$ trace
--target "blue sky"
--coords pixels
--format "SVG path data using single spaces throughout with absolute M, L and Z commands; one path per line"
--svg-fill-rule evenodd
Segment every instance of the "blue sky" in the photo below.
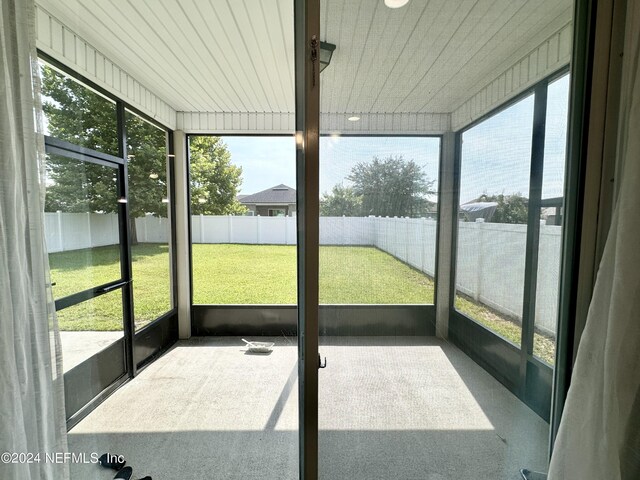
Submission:
M 439 139 L 420 137 L 322 137 L 320 147 L 321 164 L 320 189 L 322 193 L 330 191 L 334 185 L 342 182 L 356 163 L 371 161 L 374 156 L 385 157 L 392 155 L 401 155 L 406 159 L 412 159 L 421 165 L 429 178 L 437 180 L 439 157 Z M 231 153 L 233 163 L 243 168 L 243 183 L 241 187 L 241 194 L 251 194 L 281 183 L 295 188 L 295 142 L 293 137 L 247 137 L 229 136 L 223 138 Z
M 471 201 L 483 193 L 496 194 L 520 193 L 528 196 L 533 105 L 533 97 L 527 97 L 511 107 L 467 131 L 463 135 L 461 190 L 461 203 Z M 350 137 L 328 136 L 321 139 L 320 150 L 321 165 L 320 182 L 320 193 L 329 192 L 334 185 L 342 182 L 356 163 L 370 161 L 375 156 L 384 158 L 390 155 L 400 155 L 421 165 L 429 179 L 438 179 L 439 139 L 424 137 Z M 233 163 L 243 167 L 243 182 L 240 193 L 251 194 L 282 183 L 295 188 L 295 142 L 293 137 L 259 137 L 227 136 L 223 138 L 231 153 Z M 549 86 L 543 186 L 543 198 L 562 196 L 563 189 L 569 79 L 566 75 Z
M 483 193 L 494 194 L 511 194 L 520 193 L 528 197 L 530 169 L 531 142 L 533 109 L 533 96 L 529 96 L 492 117 L 463 133 L 461 182 L 460 201 L 465 203 L 475 199 Z M 545 153 L 543 176 L 543 199 L 563 196 L 566 142 L 569 79 L 568 74 L 549 85 L 546 122 Z

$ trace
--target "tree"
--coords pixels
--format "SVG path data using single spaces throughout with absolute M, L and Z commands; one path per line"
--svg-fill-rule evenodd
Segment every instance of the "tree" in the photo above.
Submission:
M 231 155 L 221 138 L 212 136 L 198 136 L 192 138 L 190 142 L 190 162 L 191 212 L 195 215 L 201 214 L 210 215 L 244 214 L 247 210 L 246 206 L 239 203 L 236 197 L 239 188 L 242 182 L 242 168 L 231 164 Z
M 375 156 L 372 162 L 360 162 L 352 168 L 350 175 L 346 177 L 353 185 L 353 194 L 361 198 L 361 211 L 363 215 L 388 216 L 403 216 L 416 217 L 425 214 L 434 204 L 427 198 L 436 193 L 433 189 L 434 180 L 429 180 L 418 164 L 412 160 L 407 161 L 401 156 L 390 156 L 382 160 Z
M 518 192 L 514 194 L 508 195 L 501 194 L 497 195 L 489 195 L 485 193 L 479 197 L 478 202 L 495 202 L 498 204 L 495 212 L 491 219 L 491 223 L 523 224 L 527 224 L 528 220 L 528 199 Z
M 362 206 L 362 198 L 355 193 L 353 188 L 340 184 L 334 186 L 330 194 L 324 194 L 320 200 L 320 215 L 325 216 L 361 216 Z
M 45 97 L 43 107 L 50 136 L 102 152 L 117 155 L 118 151 L 117 136 L 116 111 L 114 104 L 70 79 L 66 78 L 45 66 L 42 70 L 42 92 Z M 81 163 L 61 156 L 50 155 L 47 164 L 48 181 L 45 207 L 47 211 L 84 212 L 98 211 L 105 212 L 113 212 L 117 209 L 116 195 L 115 170 L 86 162 Z
M 47 66 L 42 67 L 43 106 L 50 135 L 58 139 L 115 156 L 119 154 L 116 107 L 114 103 L 73 80 L 62 75 Z M 127 136 L 128 202 L 133 243 L 136 243 L 135 218 L 149 215 L 167 217 L 167 167 L 166 132 L 127 111 L 125 115 L 125 124 Z M 114 213 L 118 209 L 115 171 L 111 168 L 50 154 L 47 164 L 48 175 L 46 211 Z M 230 153 L 218 137 L 198 137 L 191 142 L 197 155 L 194 182 L 200 190 L 208 192 L 204 197 L 206 204 L 196 203 L 195 213 L 223 212 L 228 213 L 243 213 L 243 208 L 235 199 L 241 180 L 241 169 L 230 164 Z M 208 151 L 206 145 L 216 145 Z

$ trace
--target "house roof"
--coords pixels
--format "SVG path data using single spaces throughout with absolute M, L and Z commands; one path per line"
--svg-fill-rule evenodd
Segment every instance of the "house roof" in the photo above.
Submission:
M 283 184 L 281 184 L 239 199 L 240 203 L 245 204 L 296 204 L 296 190 Z

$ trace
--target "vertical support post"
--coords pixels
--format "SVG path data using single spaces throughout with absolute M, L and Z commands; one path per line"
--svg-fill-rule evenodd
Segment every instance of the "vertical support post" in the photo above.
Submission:
M 537 276 L 540 228 L 540 219 L 546 122 L 547 94 L 548 83 L 544 82 L 536 86 L 535 93 L 532 140 L 530 180 L 527 229 L 525 268 L 523 306 L 521 340 L 521 354 L 520 373 L 523 398 L 527 398 L 527 373 L 529 360 L 533 354 L 537 283 Z
M 455 291 L 452 284 L 454 264 L 453 258 L 455 251 L 452 245 L 454 235 L 453 232 L 457 225 L 456 217 L 457 213 L 457 196 L 454 191 L 454 185 L 456 157 L 456 134 L 452 132 L 446 132 L 442 137 L 438 187 L 439 191 L 438 199 L 439 203 L 437 220 L 436 249 L 437 254 L 435 271 L 436 287 L 436 335 L 440 338 L 448 338 L 450 307 L 453 303 L 453 295 Z
M 175 163 L 175 153 L 173 131 L 167 133 L 167 175 L 168 183 L 167 198 L 168 202 L 167 215 L 167 222 L 169 230 L 167 239 L 170 243 L 171 275 L 172 286 L 171 307 L 173 308 L 177 306 L 178 298 L 178 290 L 176 236 L 176 186 Z
M 319 155 L 320 79 L 319 54 L 320 28 L 320 0 L 294 0 L 296 109 L 295 116 L 296 131 L 297 219 L 298 316 L 299 446 L 300 450 L 299 475 L 300 480 L 316 480 L 318 476 L 318 392 L 319 332 L 318 328 L 319 306 L 318 276 L 319 222 Z
M 127 140 L 125 116 L 125 107 L 123 102 L 118 101 L 116 105 L 117 113 L 118 151 L 120 157 L 124 159 L 124 164 L 118 168 L 118 196 L 125 199 L 119 203 L 119 215 L 120 229 L 119 227 L 121 262 L 121 278 L 127 282 L 122 288 L 124 331 L 125 353 L 125 362 L 130 379 L 137 374 L 134 358 L 134 336 L 135 332 L 134 319 L 134 305 L 131 248 L 131 236 L 129 202 Z
M 199 218 L 199 227 L 200 231 L 199 240 L 201 244 L 205 244 L 204 224 L 204 215 L 200 213 Z
M 187 148 L 187 138 L 184 131 L 176 130 L 173 135 L 174 141 L 175 193 L 175 202 L 176 258 L 177 279 L 178 287 L 177 295 L 178 315 L 178 333 L 180 339 L 188 339 L 191 335 L 191 282 L 190 267 L 191 263 L 189 211 L 189 182 Z

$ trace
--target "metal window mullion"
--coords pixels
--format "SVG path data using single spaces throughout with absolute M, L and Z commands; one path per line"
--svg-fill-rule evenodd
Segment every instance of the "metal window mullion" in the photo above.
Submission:
M 536 302 L 538 260 L 539 248 L 540 224 L 545 138 L 548 82 L 542 82 L 535 87 L 531 155 L 529 195 L 524 281 L 523 310 L 522 319 L 520 376 L 523 399 L 526 395 L 526 391 L 528 362 L 533 354 Z
M 319 333 L 318 326 L 319 306 L 318 278 L 319 224 L 319 150 L 320 90 L 319 65 L 313 65 L 311 58 L 311 42 L 313 35 L 319 42 L 320 34 L 320 0 L 294 0 L 296 114 L 295 112 L 296 135 L 297 219 L 298 322 L 299 428 L 299 479 L 304 480 L 316 480 L 318 476 L 318 359 Z
M 178 298 L 177 263 L 177 253 L 176 249 L 177 241 L 177 235 L 175 222 L 176 214 L 176 209 L 175 200 L 176 196 L 175 179 L 175 163 L 174 140 L 173 131 L 167 130 L 167 161 L 168 165 L 167 172 L 167 193 L 168 205 L 167 214 L 170 231 L 170 247 L 169 251 L 170 255 L 171 277 L 171 305 L 172 309 L 177 308 Z
M 451 237 L 450 280 L 449 303 L 449 315 L 451 316 L 455 309 L 456 285 L 457 261 L 457 251 L 459 232 L 459 208 L 460 196 L 461 174 L 462 143 L 463 139 L 463 131 L 455 132 L 453 166 L 453 175 L 452 214 Z
M 128 282 L 122 289 L 122 294 L 125 352 L 126 371 L 131 379 L 136 375 L 136 368 L 134 360 L 134 335 L 135 331 L 134 322 L 131 246 L 131 235 L 129 221 L 130 217 L 127 154 L 127 144 L 125 118 L 125 104 L 118 100 L 116 109 L 117 116 L 118 153 L 120 157 L 124 159 L 124 163 L 118 166 L 118 196 L 127 200 L 119 203 L 119 223 L 121 263 L 121 278 Z

